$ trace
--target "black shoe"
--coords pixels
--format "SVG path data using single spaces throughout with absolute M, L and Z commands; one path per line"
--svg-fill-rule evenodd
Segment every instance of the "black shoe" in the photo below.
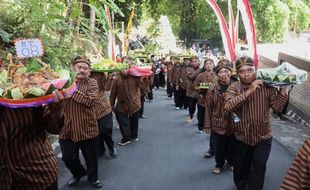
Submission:
M 69 187 L 72 187 L 77 186 L 78 183 L 80 179 L 79 179 L 72 177 L 74 178 L 70 179 L 68 183 Z
M 210 150 L 208 151 L 204 154 L 204 158 L 210 158 L 214 156 L 214 151 Z
M 286 116 L 281 114 L 282 115 L 279 115 L 280 120 L 285 121 L 289 120 L 288 119 Z
M 85 174 L 78 177 L 72 177 L 72 179 L 70 179 L 68 183 L 69 187 L 72 187 L 77 186 L 77 185 L 82 177 L 86 176 L 86 172 Z
M 98 157 L 100 157 L 104 155 L 105 153 L 105 151 L 101 151 L 101 153 L 99 150 L 98 155 Z
M 236 185 L 234 185 L 233 188 L 233 190 L 238 190 Z
M 145 115 L 141 115 L 140 117 L 139 115 L 139 118 L 144 119 L 146 119 L 146 116 Z
M 131 143 L 131 141 L 124 142 L 122 141 L 117 144 L 120 146 L 125 146 Z
M 91 185 L 95 188 L 101 188 L 102 187 L 102 183 L 98 180 L 97 180 L 93 182 L 90 182 Z
M 138 138 L 134 138 L 133 137 L 132 142 L 138 142 L 140 140 Z
M 114 148 L 110 149 L 109 148 L 109 153 L 111 157 L 116 157 L 117 153 L 116 154 L 116 149 Z

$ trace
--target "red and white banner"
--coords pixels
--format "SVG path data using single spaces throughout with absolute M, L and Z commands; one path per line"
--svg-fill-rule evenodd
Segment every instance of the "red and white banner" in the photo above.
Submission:
M 109 26 L 109 30 L 108 43 L 108 55 L 111 60 L 116 61 L 115 48 L 115 38 L 113 32 L 113 26 L 111 16 L 111 14 L 108 6 L 105 5 L 105 9 L 108 22 Z
M 239 12 L 240 12 L 238 9 L 235 23 L 235 39 L 236 45 L 238 43 L 239 35 Z
M 219 24 L 222 38 L 225 51 L 227 59 L 233 62 L 236 60 L 236 56 L 234 47 L 233 47 L 231 38 L 229 30 L 224 16 L 221 10 L 215 0 L 206 0 L 207 2 L 211 7 L 214 11 L 217 17 Z
M 250 58 L 251 56 L 253 58 L 255 67 L 259 66 L 258 65 L 257 45 L 256 33 L 255 30 L 253 16 L 251 8 L 248 0 L 238 0 L 237 3 L 238 9 L 240 10 L 242 17 L 242 18 L 246 32 L 246 37 L 248 42 L 250 54 Z
M 229 31 L 232 43 L 232 44 L 234 51 L 236 46 L 235 31 L 235 27 L 233 10 L 231 2 L 231 0 L 228 0 L 228 5 L 229 21 Z

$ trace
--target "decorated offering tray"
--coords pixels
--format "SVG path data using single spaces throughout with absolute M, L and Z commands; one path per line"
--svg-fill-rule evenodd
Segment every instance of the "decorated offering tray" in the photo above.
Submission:
M 29 59 L 26 64 L 19 61 L 18 63 L 14 63 L 11 53 L 8 57 L 10 61 L 10 64 L 0 70 L 0 105 L 13 108 L 34 107 L 54 102 L 53 90 L 58 90 L 64 95 L 66 90 L 68 93 L 73 94 L 76 89 L 76 86 L 73 79 L 75 74 L 66 69 L 58 68 L 54 70 L 50 68 L 50 66 L 38 59 Z
M 267 84 L 273 86 L 286 86 L 291 85 L 300 84 L 307 80 L 307 72 L 299 69 L 288 63 L 284 63 L 279 66 L 274 68 L 266 69 L 258 69 L 257 71 L 256 78 L 262 80 Z
M 128 68 L 128 64 L 124 63 L 117 63 L 111 60 L 107 59 L 104 59 L 100 62 L 92 65 L 91 68 L 93 72 L 111 72 L 120 71 Z

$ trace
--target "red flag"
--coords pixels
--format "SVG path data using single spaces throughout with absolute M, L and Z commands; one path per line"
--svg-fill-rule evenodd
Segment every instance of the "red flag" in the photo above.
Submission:
M 229 20 L 229 31 L 232 43 L 233 49 L 235 50 L 236 43 L 235 34 L 234 18 L 233 11 L 232 7 L 231 0 L 228 0 L 228 4 Z
M 225 19 L 222 12 L 219 7 L 215 0 L 207 0 L 207 2 L 211 7 L 214 11 L 217 17 L 219 24 L 222 38 L 225 51 L 227 58 L 228 59 L 232 62 L 234 62 L 236 58 L 235 51 L 234 47 L 233 47 L 231 38 L 229 30 Z
M 238 0 L 238 8 L 240 11 L 242 15 L 242 19 L 245 27 L 247 40 L 248 42 L 249 48 L 251 55 L 252 59 L 253 57 L 255 67 L 259 66 L 258 65 L 257 45 L 256 33 L 255 30 L 253 16 L 251 8 L 248 0 Z
M 235 23 L 235 44 L 239 43 L 238 42 L 239 36 L 239 10 L 238 10 Z

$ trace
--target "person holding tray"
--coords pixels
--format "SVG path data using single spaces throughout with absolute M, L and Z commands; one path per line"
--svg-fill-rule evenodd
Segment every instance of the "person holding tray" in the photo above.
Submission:
M 204 61 L 204 65 L 201 71 L 202 72 L 198 74 L 193 84 L 194 88 L 199 94 L 199 96 L 197 100 L 198 106 L 198 112 L 197 116 L 198 122 L 198 133 L 203 133 L 204 126 L 205 112 L 205 106 L 209 106 L 205 104 L 206 95 L 207 93 L 207 89 L 202 89 L 200 86 L 201 83 L 211 83 L 215 82 L 217 78 L 213 71 L 214 65 L 214 63 L 212 59 L 207 59 Z
M 111 105 L 114 110 L 118 123 L 119 123 L 122 136 L 122 140 L 118 143 L 120 146 L 124 146 L 132 142 L 132 141 L 136 142 L 138 141 L 139 115 L 139 111 L 141 107 L 141 103 L 140 99 L 141 95 L 141 90 L 144 91 L 148 87 L 149 83 L 145 77 L 139 76 L 141 77 L 133 76 L 128 74 L 128 69 L 120 71 L 120 74 L 113 84 L 112 91 L 111 89 L 110 99 Z M 117 98 L 117 103 L 115 106 L 116 100 Z
M 199 95 L 194 88 L 193 85 L 195 79 L 199 73 L 200 71 L 199 67 L 200 65 L 199 59 L 197 56 L 193 56 L 191 59 L 192 62 L 191 63 L 192 67 L 189 67 L 186 74 L 187 78 L 186 85 L 187 83 L 186 96 L 188 97 L 189 115 L 186 121 L 186 122 L 191 123 L 196 110 L 197 99 L 199 96 Z
M 168 99 L 171 99 L 173 94 L 172 76 L 172 75 L 174 64 L 173 57 L 166 57 L 163 62 L 161 63 L 167 67 L 167 76 L 166 80 L 167 86 L 167 90 L 166 90 L 168 97 Z
M 114 142 L 112 138 L 113 126 L 113 119 L 112 108 L 110 104 L 109 97 L 107 93 L 110 91 L 113 83 L 113 73 L 106 74 L 101 72 L 91 72 L 91 73 L 90 77 L 96 80 L 98 84 L 99 90 L 99 92 L 97 98 L 97 102 L 94 106 L 94 111 L 95 111 L 98 122 L 99 129 L 98 144 L 98 156 L 104 155 L 105 151 L 105 147 L 104 142 L 107 146 L 111 157 L 116 157 L 116 151 L 114 147 Z
M 211 133 L 215 141 L 215 156 L 216 166 L 211 171 L 216 174 L 221 174 L 226 159 L 228 167 L 233 171 L 233 145 L 234 139 L 232 135 L 229 113 L 230 112 L 224 111 L 224 107 L 225 103 L 224 98 L 226 91 L 228 87 L 232 82 L 231 77 L 233 66 L 228 60 L 220 60 L 218 64 L 214 69 L 218 80 L 210 85 L 207 94 L 205 103 L 206 107 L 205 112 L 205 119 L 204 128 L 207 133 Z
M 180 89 L 178 84 L 181 76 L 181 68 L 180 58 L 178 57 L 174 57 L 173 60 L 174 64 L 172 72 L 172 80 L 171 82 L 173 87 L 174 93 L 174 101 L 176 109 L 176 110 L 180 110 L 182 106 L 182 103 L 180 97 Z
M 59 136 L 59 141 L 62 154 L 62 159 L 69 170 L 72 173 L 73 177 L 69 182 L 69 186 L 76 186 L 81 178 L 87 174 L 89 183 L 96 188 L 101 188 L 102 184 L 98 179 L 98 138 L 97 140 L 98 132 L 98 128 L 96 115 L 94 111 L 94 106 L 96 103 L 99 90 L 96 80 L 89 77 L 90 67 L 90 63 L 88 59 L 84 57 L 76 56 L 72 61 L 72 68 L 77 74 L 75 80 L 78 89 L 73 93 L 72 97 L 65 102 L 65 109 L 64 126 Z M 81 150 L 87 167 L 87 170 L 83 167 L 79 158 L 79 150 Z
M 0 106 L 0 167 L 0 189 L 3 190 L 19 189 L 48 190 L 58 190 L 58 172 L 56 159 L 47 136 L 46 132 L 53 134 L 58 134 L 63 126 L 64 118 L 64 106 L 63 101 L 65 97 L 57 90 L 53 92 L 55 101 L 47 106 L 43 106 L 27 108 L 12 108 Z M 64 96 L 68 97 L 69 93 Z
M 255 69 L 253 59 L 248 57 L 241 57 L 236 62 L 236 68 L 240 81 L 231 84 L 227 89 L 225 98 L 226 102 L 225 107 L 224 107 L 226 111 L 231 112 L 232 126 L 236 139 L 234 145 L 234 153 L 235 157 L 234 162 L 234 181 L 238 190 L 259 190 L 263 189 L 264 180 L 266 168 L 266 164 L 270 153 L 272 141 L 271 114 L 271 109 L 276 112 L 281 112 L 288 98 L 287 88 L 283 87 L 278 90 L 275 88 L 267 85 L 261 80 L 257 80 L 255 77 Z
M 181 66 L 180 73 L 180 77 L 178 81 L 177 80 L 177 85 L 179 88 L 179 94 L 180 108 L 188 109 L 188 100 L 186 94 L 186 89 L 187 85 L 186 83 L 187 79 L 186 74 L 187 71 L 190 66 L 190 58 L 184 58 L 183 60 L 183 64 Z

